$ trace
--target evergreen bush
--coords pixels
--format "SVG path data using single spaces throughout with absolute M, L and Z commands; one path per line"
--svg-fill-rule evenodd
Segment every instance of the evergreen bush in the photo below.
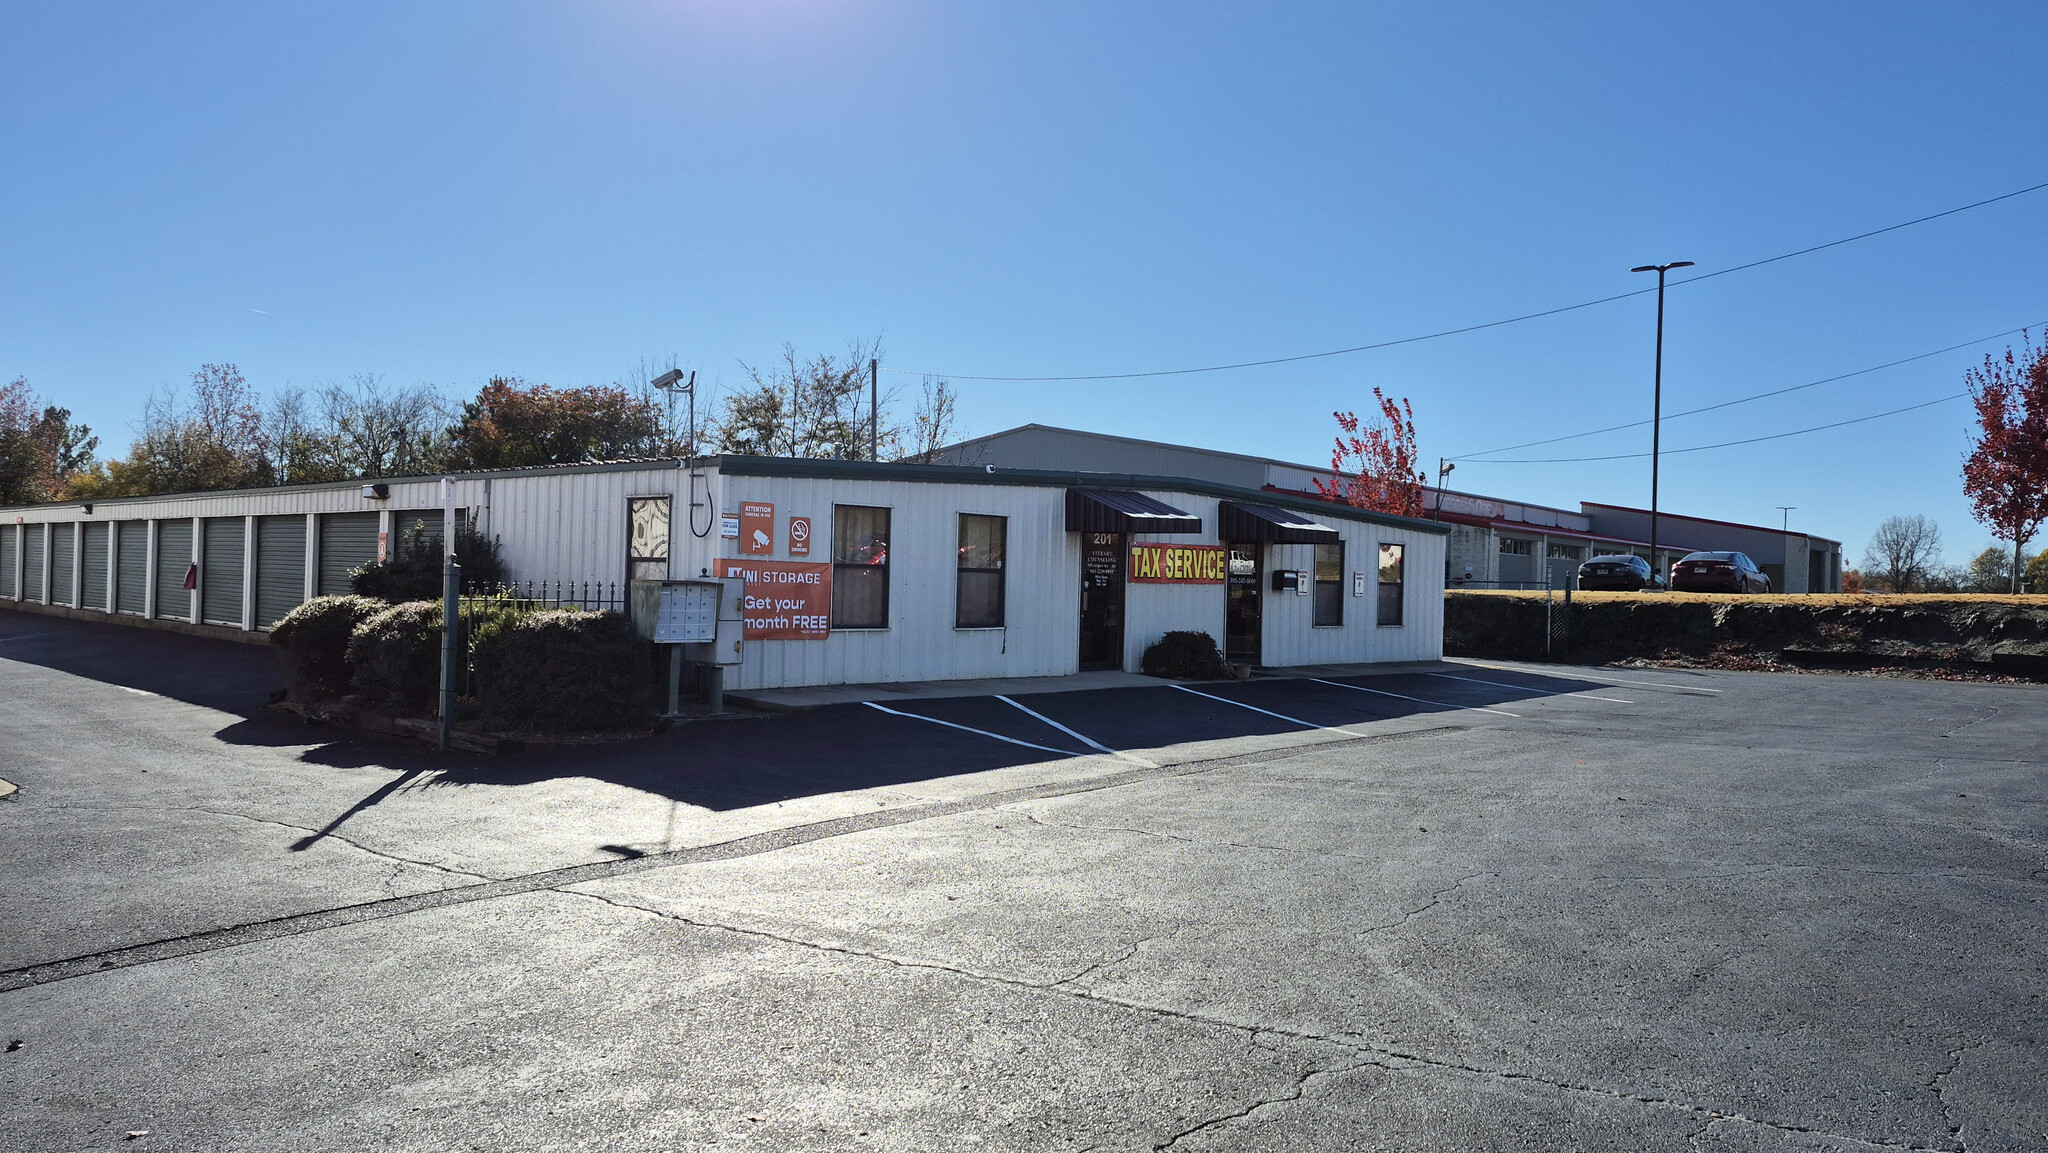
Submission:
M 316 598 L 299 605 L 273 627 L 270 636 L 271 643 L 283 649 L 290 681 L 289 694 L 292 700 L 307 702 L 338 696 L 348 691 L 351 677 L 348 655 L 351 638 L 357 626 L 388 607 L 383 602 L 367 596 L 330 596 Z
M 357 626 L 347 647 L 354 691 L 365 702 L 388 709 L 396 715 L 423 715 L 432 711 L 439 684 L 443 606 L 437 601 L 417 601 L 385 607 Z
M 566 608 L 527 613 L 509 612 L 489 617 L 473 626 L 473 658 L 478 698 L 486 723 L 513 729 L 556 731 L 629 729 L 647 724 L 650 702 L 647 643 L 639 639 L 626 615 Z
M 1141 670 L 1147 675 L 1184 679 L 1225 679 L 1231 675 L 1227 665 L 1213 638 L 1203 631 L 1171 631 L 1146 649 L 1141 658 Z

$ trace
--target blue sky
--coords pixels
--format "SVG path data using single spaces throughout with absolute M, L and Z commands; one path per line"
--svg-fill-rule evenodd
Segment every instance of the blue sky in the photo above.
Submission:
M 1326 458 L 1334 408 L 1365 408 L 1373 385 L 1413 401 L 1426 455 L 1461 455 L 1648 416 L 1653 297 L 1401 348 L 1237 372 L 1105 382 L 983 382 L 963 377 L 1133 372 L 1300 354 L 1477 323 L 1643 287 L 1629 266 L 1688 258 L 1708 272 L 2048 181 L 2040 129 L 2048 120 L 2048 9 L 2038 5 L 1030 5 L 737 0 L 695 3 L 8 6 L 1 14 L 0 371 L 73 408 L 119 450 L 144 396 L 208 361 L 235 361 L 261 390 L 375 373 L 466 394 L 494 372 L 569 385 L 610 381 L 668 355 L 726 385 L 789 341 L 810 352 L 880 335 L 890 368 L 953 374 L 968 434 L 1037 421 L 1310 461 Z M 2048 319 L 2048 191 L 1868 241 L 1671 291 L 1666 344 L 1667 412 L 1835 375 Z M 1793 523 L 1846 541 L 1853 559 L 1883 516 L 1919 512 L 1940 522 L 1956 560 L 1989 543 L 1958 491 L 1969 409 L 1961 401 L 1829 433 L 1665 459 L 1665 508 L 1737 521 Z M 1969 351 L 1665 424 L 1667 449 L 1781 432 L 1959 392 Z M 1556 504 L 1647 501 L 1647 460 L 1515 465 L 1464 463 L 1461 487 Z M 1581 456 L 1645 451 L 1644 429 L 1509 456 Z

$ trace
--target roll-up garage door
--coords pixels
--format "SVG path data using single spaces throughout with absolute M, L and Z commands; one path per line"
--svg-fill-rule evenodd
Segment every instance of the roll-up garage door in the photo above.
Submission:
M 70 606 L 73 602 L 73 579 L 75 572 L 76 533 L 72 522 L 51 525 L 51 578 L 50 603 Z
M 24 527 L 23 551 L 24 585 L 23 600 L 39 602 L 44 599 L 45 525 L 28 525 Z
M 141 520 L 119 521 L 116 550 L 117 554 L 116 607 L 119 612 L 137 614 L 144 613 L 147 584 L 148 522 Z
M 245 522 L 243 517 L 213 517 L 202 521 L 204 535 L 201 567 L 202 623 L 238 626 L 242 623 L 245 537 Z
M 257 523 L 257 561 L 256 624 L 258 628 L 269 628 L 304 600 L 306 517 L 285 515 L 260 517 Z
M 80 607 L 100 611 L 106 611 L 108 586 L 107 573 L 109 538 L 109 524 L 102 522 L 85 524 L 83 532 L 82 575 L 83 593 Z
M 156 615 L 162 619 L 190 620 L 190 594 L 182 585 L 192 557 L 192 522 L 188 519 L 159 521 L 156 581 Z
M 444 532 L 444 512 L 437 510 L 414 510 L 393 514 L 392 552 L 396 556 L 401 548 L 406 550 L 423 549 L 430 555 L 438 556 L 443 548 Z
M 0 597 L 14 598 L 19 595 L 17 586 L 18 570 L 18 547 L 20 528 L 15 525 L 0 526 Z
M 318 589 L 320 595 L 345 595 L 351 592 L 349 570 L 375 561 L 377 552 L 378 513 L 323 513 L 319 523 Z

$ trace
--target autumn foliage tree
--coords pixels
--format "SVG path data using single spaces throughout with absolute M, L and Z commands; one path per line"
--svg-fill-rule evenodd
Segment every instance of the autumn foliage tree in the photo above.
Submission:
M 1335 478 L 1329 484 L 1317 478 L 1315 485 L 1323 497 L 1373 511 L 1406 516 L 1420 516 L 1423 510 L 1422 494 L 1425 476 L 1420 472 L 1412 410 L 1406 398 L 1395 402 L 1375 386 L 1373 396 L 1378 411 L 1362 419 L 1352 412 L 1333 412 L 1341 433 L 1335 440 L 1331 467 Z
M 1994 537 L 2012 542 L 2011 591 L 2020 591 L 2022 551 L 2048 517 L 2048 347 L 2035 349 L 2029 337 L 2019 355 L 2008 347 L 2002 359 L 1987 356 L 1983 365 L 1966 374 L 1966 383 L 1977 412 L 1979 429 L 1962 471 L 1965 494 L 1972 500 L 1974 516 L 1992 529 Z
M 459 469 L 517 468 L 655 455 L 663 433 L 662 411 L 652 400 L 617 385 L 556 389 L 544 384 L 529 385 L 517 378 L 493 377 L 473 399 L 463 404 L 460 417 L 450 432 L 449 467 Z
M 61 499 L 72 476 L 93 466 L 93 453 L 99 442 L 87 426 L 73 423 L 69 409 L 42 405 L 24 377 L 0 386 L 0 505 L 33 503 Z

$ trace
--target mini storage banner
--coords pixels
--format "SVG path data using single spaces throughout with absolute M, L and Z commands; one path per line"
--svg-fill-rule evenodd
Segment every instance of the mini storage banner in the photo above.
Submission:
M 741 577 L 745 580 L 744 638 L 751 641 L 772 639 L 815 640 L 829 637 L 830 627 L 832 566 L 828 564 L 765 560 L 717 560 L 714 574 L 721 577 Z
M 1227 550 L 1224 546 L 1139 543 L 1131 545 L 1129 580 L 1134 583 L 1224 583 L 1227 575 Z

